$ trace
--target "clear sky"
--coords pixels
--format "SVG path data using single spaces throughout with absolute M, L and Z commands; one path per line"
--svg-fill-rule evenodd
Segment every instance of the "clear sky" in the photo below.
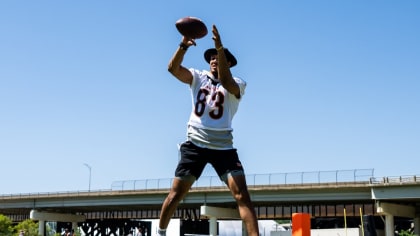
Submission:
M 178 159 L 177 144 L 185 140 L 186 126 L 191 107 L 189 88 L 167 73 L 167 64 L 182 38 L 175 28 L 176 20 L 187 15 L 202 18 L 210 30 L 212 23 L 217 25 L 224 45 L 238 58 L 238 65 L 231 70 L 233 74 L 248 82 L 247 90 L 233 123 L 235 144 L 247 174 L 258 174 L 359 169 L 374 169 L 374 176 L 420 175 L 420 1 L 412 0 L 299 1 L 285 0 L 258 1 L 242 0 L 225 1 L 101 0 L 59 0 L 20 1 L 4 0 L 0 5 L 0 194 L 88 190 L 89 169 L 83 163 L 91 165 L 91 189 L 109 189 L 114 181 L 171 178 Z M 183 64 L 187 67 L 208 69 L 202 53 L 214 43 L 209 34 L 188 50 Z M 207 168 L 204 175 L 216 175 L 211 168 Z

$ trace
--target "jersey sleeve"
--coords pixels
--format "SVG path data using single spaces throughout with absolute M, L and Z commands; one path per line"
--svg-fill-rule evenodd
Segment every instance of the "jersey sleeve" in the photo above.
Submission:
M 241 98 L 245 93 L 245 90 L 247 83 L 243 80 L 242 79 L 237 77 L 233 77 L 235 81 L 238 85 L 240 89 L 240 94 Z
M 197 83 L 197 79 L 200 78 L 200 73 L 202 73 L 198 70 L 193 68 L 190 68 L 189 70 L 191 73 L 193 78 L 190 86 L 191 88 L 195 87 Z

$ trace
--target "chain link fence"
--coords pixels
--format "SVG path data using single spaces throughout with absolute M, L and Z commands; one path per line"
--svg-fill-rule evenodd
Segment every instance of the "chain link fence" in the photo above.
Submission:
M 365 182 L 369 183 L 374 176 L 374 169 L 354 169 L 352 170 L 318 171 L 308 172 L 277 173 L 263 174 L 258 174 L 246 175 L 246 178 L 248 186 L 281 185 L 296 185 L 330 183 L 348 183 Z M 167 178 L 163 179 L 128 180 L 116 181 L 111 184 L 111 190 L 140 190 L 169 189 L 171 186 L 173 178 Z M 220 187 L 225 185 L 219 178 L 218 176 L 202 176 L 194 183 L 193 188 L 205 188 Z

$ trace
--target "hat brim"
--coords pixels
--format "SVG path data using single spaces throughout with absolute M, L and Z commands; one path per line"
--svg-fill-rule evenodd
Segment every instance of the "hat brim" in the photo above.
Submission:
M 237 63 L 237 61 L 233 54 L 226 48 L 224 48 L 224 52 L 226 56 L 227 61 L 231 63 L 230 67 L 232 67 L 236 65 Z M 214 48 L 209 48 L 211 49 L 207 49 L 204 54 L 204 57 L 207 63 L 210 63 L 211 55 L 217 55 L 217 50 Z

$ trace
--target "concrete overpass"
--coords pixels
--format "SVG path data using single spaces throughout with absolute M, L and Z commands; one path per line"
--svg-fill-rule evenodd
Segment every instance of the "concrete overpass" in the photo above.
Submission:
M 387 178 L 376 179 L 371 177 L 368 181 L 348 181 L 340 182 L 284 184 L 250 184 L 249 189 L 256 208 L 259 219 L 291 219 L 292 214 L 298 212 L 308 213 L 314 218 L 337 217 L 360 217 L 360 211 L 364 215 L 380 216 L 385 218 L 385 230 L 387 236 L 393 235 L 394 227 L 394 217 L 401 217 L 412 218 L 415 224 L 416 234 L 420 234 L 420 179 L 414 175 L 405 177 Z M 86 191 L 0 195 L 0 213 L 8 216 L 15 221 L 20 221 L 31 217 L 41 221 L 53 221 L 46 216 L 54 218 L 58 221 L 68 219 L 64 217 L 81 217 L 76 219 L 69 218 L 71 222 L 93 219 L 127 219 L 131 218 L 142 219 L 158 218 L 161 204 L 168 191 L 168 187 L 157 187 L 157 188 L 117 190 Z M 173 218 L 192 219 L 199 219 L 206 218 L 199 210 L 204 205 L 232 209 L 236 209 L 236 204 L 225 186 L 194 186 L 179 207 Z

